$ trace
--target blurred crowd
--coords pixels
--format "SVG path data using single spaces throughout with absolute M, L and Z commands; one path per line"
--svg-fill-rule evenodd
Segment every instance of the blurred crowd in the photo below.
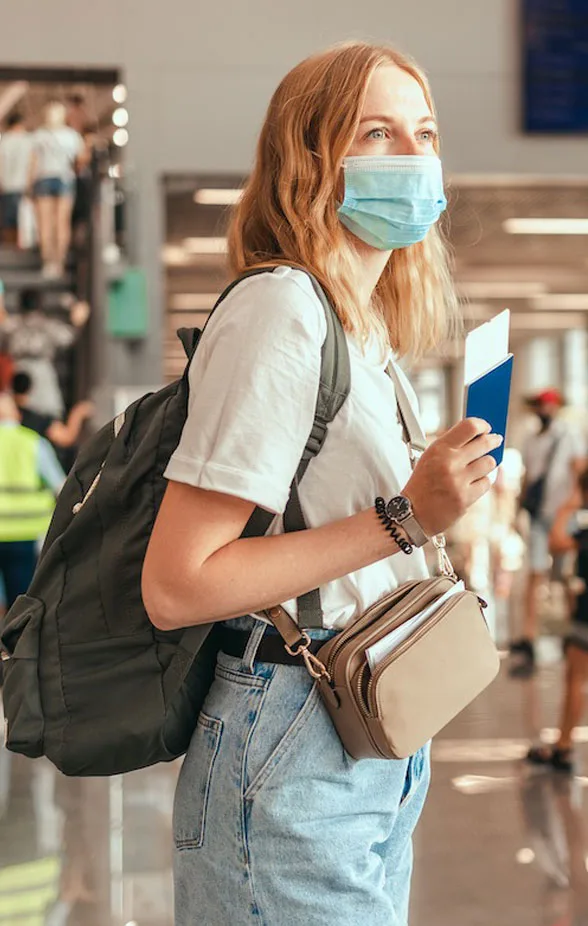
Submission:
M 89 316 L 89 307 L 68 294 L 64 297 L 64 309 L 69 315 L 68 322 L 48 315 L 43 311 L 43 292 L 37 288 L 20 291 L 18 313 L 7 313 L 0 295 L 0 575 L 5 605 L 9 607 L 17 596 L 25 592 L 32 578 L 40 542 L 48 526 L 56 497 L 65 478 L 85 423 L 93 415 L 93 405 L 87 401 L 75 403 L 65 416 L 65 404 L 55 363 L 58 351 L 70 347 Z
M 92 192 L 91 164 L 97 140 L 83 96 L 74 93 L 65 100 L 48 100 L 39 116 L 27 120 L 19 111 L 10 112 L 0 137 L 0 241 L 4 250 L 3 266 L 11 269 L 12 256 L 17 250 L 39 251 L 40 271 L 29 270 L 32 286 L 11 282 L 10 312 L 5 302 L 4 284 L 0 278 L 0 601 L 8 608 L 17 596 L 25 592 L 31 580 L 43 536 L 49 524 L 56 496 L 72 463 L 85 423 L 94 413 L 90 401 L 72 403 L 69 389 L 64 396 L 64 357 L 71 373 L 74 347 L 90 315 L 89 303 L 76 295 L 76 286 L 66 274 L 71 244 L 86 242 L 91 214 Z
M 83 97 L 73 94 L 66 103 L 56 100 L 48 102 L 43 109 L 41 125 L 30 131 L 22 114 L 16 111 L 9 115 L 0 142 L 0 226 L 3 243 L 27 249 L 39 246 L 42 262 L 42 274 L 47 279 L 58 279 L 63 276 L 73 232 L 89 223 L 91 207 L 91 186 L 90 167 L 93 153 L 98 137 L 93 127 L 88 124 Z

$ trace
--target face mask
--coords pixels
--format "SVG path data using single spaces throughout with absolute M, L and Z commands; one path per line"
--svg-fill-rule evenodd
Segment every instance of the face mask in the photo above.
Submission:
M 383 250 L 403 248 L 422 241 L 445 209 L 448 202 L 444 196 L 441 160 L 435 156 L 362 156 L 345 158 L 343 162 L 345 177 L 345 193 L 343 202 L 338 209 L 340 219 L 347 229 L 372 247 Z

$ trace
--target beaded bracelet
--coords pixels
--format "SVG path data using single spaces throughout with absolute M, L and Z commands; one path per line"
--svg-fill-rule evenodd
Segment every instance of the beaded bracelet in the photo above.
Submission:
M 385 501 L 381 496 L 375 499 L 375 511 L 385 530 L 389 532 L 397 545 L 401 551 L 408 555 L 412 554 L 414 546 L 409 542 L 405 538 L 400 532 L 397 523 L 392 520 L 388 515 L 386 511 L 386 505 Z

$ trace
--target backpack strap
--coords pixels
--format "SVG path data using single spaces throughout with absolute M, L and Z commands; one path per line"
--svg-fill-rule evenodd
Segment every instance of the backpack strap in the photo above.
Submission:
M 351 384 L 349 353 L 344 331 L 340 321 L 324 290 L 312 274 L 296 267 L 307 275 L 311 282 L 313 289 L 323 308 L 327 327 L 327 334 L 321 350 L 321 367 L 317 400 L 313 425 L 290 489 L 290 494 L 283 516 L 285 533 L 307 529 L 299 497 L 299 485 L 312 458 L 320 453 L 328 432 L 328 425 L 332 422 L 348 396 Z M 315 589 L 298 598 L 298 619 L 301 627 L 323 627 L 323 615 L 319 589 Z M 264 536 L 275 516 L 262 508 L 256 507 L 243 532 L 242 537 Z M 245 279 L 264 273 L 272 272 L 277 268 L 264 267 L 247 271 L 230 283 L 217 300 L 207 320 L 206 325 L 214 312 L 236 286 Z M 201 334 L 199 330 L 184 328 L 177 331 L 189 361 L 188 368 L 194 354 Z

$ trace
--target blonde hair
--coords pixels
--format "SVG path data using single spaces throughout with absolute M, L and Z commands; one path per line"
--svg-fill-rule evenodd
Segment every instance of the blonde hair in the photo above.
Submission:
M 44 108 L 44 120 L 46 128 L 55 129 L 59 128 L 64 125 L 65 125 L 67 112 L 64 104 L 57 100 L 52 100 L 47 103 Z
M 259 140 L 254 167 L 233 216 L 229 232 L 229 260 L 235 275 L 258 265 L 295 264 L 313 273 L 327 291 L 345 329 L 365 341 L 373 332 L 400 355 L 418 356 L 440 343 L 448 329 L 448 323 L 455 314 L 456 299 L 450 276 L 446 249 L 438 229 L 433 227 L 422 242 L 393 252 L 368 306 L 359 297 L 357 253 L 337 216 L 337 206 L 342 197 L 341 164 L 356 134 L 370 77 L 379 66 L 393 64 L 410 73 L 420 85 L 433 114 L 434 106 L 426 77 L 414 62 L 389 46 L 354 42 L 335 46 L 302 62 L 285 76 L 272 97 Z

